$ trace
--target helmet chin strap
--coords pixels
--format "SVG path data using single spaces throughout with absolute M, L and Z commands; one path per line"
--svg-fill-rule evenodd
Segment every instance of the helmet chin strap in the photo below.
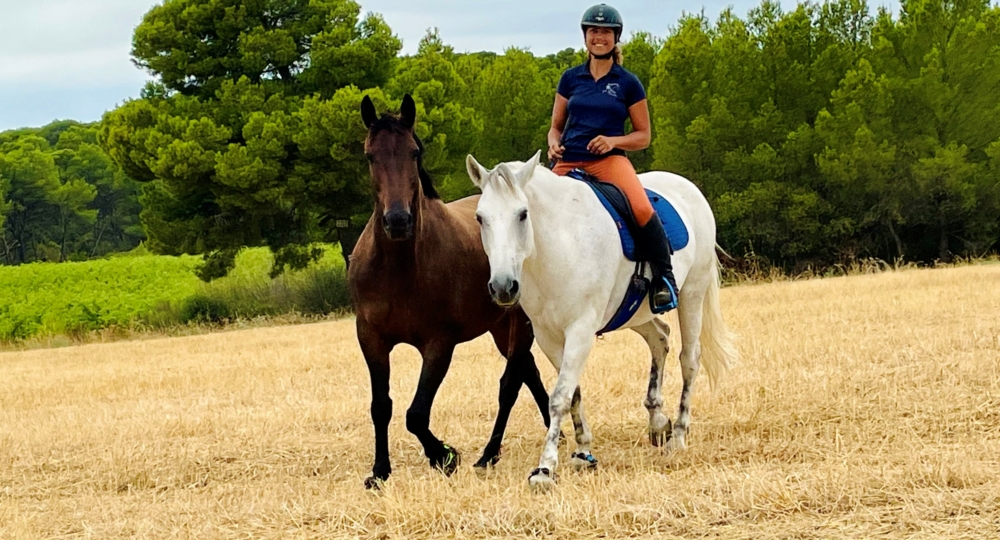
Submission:
M 596 59 L 601 60 L 606 60 L 611 58 L 614 53 L 614 51 L 613 51 L 600 55 L 599 55 L 591 53 L 591 56 Z

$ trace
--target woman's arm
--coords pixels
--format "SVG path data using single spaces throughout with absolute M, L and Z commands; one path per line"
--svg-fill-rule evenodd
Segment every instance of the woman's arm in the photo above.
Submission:
M 557 92 L 552 111 L 551 126 L 547 136 L 548 148 L 548 156 L 550 160 L 561 159 L 562 154 L 565 149 L 561 142 L 563 132 L 567 118 L 567 108 L 568 100 Z
M 643 99 L 629 107 L 629 116 L 633 127 L 633 131 L 623 136 L 617 137 L 597 136 L 589 143 L 588 150 L 595 154 L 602 155 L 616 148 L 628 151 L 636 151 L 645 149 L 649 146 L 651 137 L 650 121 L 647 100 Z

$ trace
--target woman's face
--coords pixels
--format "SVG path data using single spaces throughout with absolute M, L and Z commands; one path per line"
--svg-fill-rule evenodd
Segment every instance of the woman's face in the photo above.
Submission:
M 596 56 L 606 55 L 614 49 L 615 43 L 615 34 L 612 28 L 591 26 L 586 28 L 585 41 L 586 47 L 589 53 Z

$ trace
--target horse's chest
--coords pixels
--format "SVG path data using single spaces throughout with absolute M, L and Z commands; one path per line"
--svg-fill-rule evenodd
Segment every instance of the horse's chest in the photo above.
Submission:
M 446 334 L 466 334 L 465 327 L 482 317 L 482 312 L 486 306 L 471 305 L 480 303 L 478 298 L 471 298 L 454 289 L 447 288 L 438 283 L 415 280 L 411 278 L 382 283 L 362 284 L 356 308 L 357 316 L 365 321 L 381 334 L 391 336 L 402 342 L 415 343 Z M 470 309 L 479 313 L 464 313 Z

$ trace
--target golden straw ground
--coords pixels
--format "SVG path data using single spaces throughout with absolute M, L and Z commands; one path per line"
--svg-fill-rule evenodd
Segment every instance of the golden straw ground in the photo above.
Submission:
M 1000 264 L 727 288 L 722 297 L 726 319 L 739 334 L 743 360 L 714 395 L 700 377 L 688 452 L 669 456 L 647 444 L 644 399 L 649 367 L 646 345 L 632 332 L 614 333 L 598 343 L 585 371 L 583 387 L 601 469 L 593 475 L 562 469 L 559 488 L 546 496 L 529 493 L 526 480 L 538 457 L 545 429 L 526 391 L 513 411 L 500 465 L 487 475 L 477 475 L 470 466 L 487 440 L 496 409 L 495 394 L 504 362 L 487 338 L 460 347 L 436 401 L 431 423 L 436 433 L 463 452 L 463 466 L 449 479 L 428 468 L 415 438 L 404 430 L 404 415 L 415 387 L 419 363 L 412 348 L 394 352 L 390 441 L 394 472 L 382 494 L 366 493 L 361 486 L 374 458 L 368 376 L 349 321 L 0 354 L 0 538 L 190 538 L 619 537 L 828 538 L 833 537 L 986 538 L 1000 534 Z M 674 348 L 664 397 L 674 415 L 680 377 Z M 554 371 L 536 351 L 547 386 Z

